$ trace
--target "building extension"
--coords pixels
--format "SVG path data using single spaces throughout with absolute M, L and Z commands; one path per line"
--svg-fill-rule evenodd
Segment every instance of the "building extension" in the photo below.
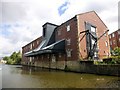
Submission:
M 51 23 L 45 23 L 43 26 L 43 35 L 35 40 L 26 45 L 22 47 L 22 64 L 24 65 L 28 65 L 41 67 L 50 68 L 63 69 L 67 66 L 74 67 L 76 67 L 78 63 L 79 65 L 79 61 L 83 60 L 87 60 L 89 54 L 91 55 L 94 45 L 95 41 L 96 38 L 101 36 L 102 34 L 108 30 L 107 26 L 104 23 L 96 13 L 95 11 L 92 11 L 88 12 L 76 15 L 72 18 L 65 22 L 60 25 L 56 25 Z M 95 46 L 96 46 L 94 53 L 94 55 L 92 59 L 96 59 L 96 57 L 100 59 L 102 59 L 102 58 L 110 55 L 110 50 L 108 33 L 104 33 L 106 34 L 99 40 Z M 89 31 L 91 34 L 90 36 L 88 33 Z M 83 32 L 85 33 L 80 33 Z
M 111 50 L 114 50 L 115 47 L 120 47 L 120 29 L 117 30 L 110 34 L 109 35 L 110 46 Z

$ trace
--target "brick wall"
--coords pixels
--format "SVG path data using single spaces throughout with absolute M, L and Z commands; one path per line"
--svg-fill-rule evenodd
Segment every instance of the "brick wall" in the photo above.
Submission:
M 110 45 L 110 46 L 112 50 L 116 47 L 120 47 L 120 29 L 114 32 L 109 35 Z
M 77 16 L 78 24 L 78 38 L 82 38 L 83 35 L 79 35 L 80 32 L 85 31 L 85 22 L 88 22 L 93 25 L 96 26 L 96 33 L 98 37 L 104 33 L 107 29 L 106 25 L 103 23 L 103 22 L 93 10 L 92 12 L 91 12 L 80 14 Z M 101 58 L 104 56 L 108 56 L 106 55 L 110 54 L 109 40 L 108 33 L 102 37 L 98 42 L 98 46 L 99 52 L 98 53 Z M 80 44 L 79 42 L 79 49 L 81 54 L 80 57 L 81 55 L 84 59 L 87 55 L 86 44 L 86 36 L 81 42 Z M 106 41 L 108 45 L 106 47 Z

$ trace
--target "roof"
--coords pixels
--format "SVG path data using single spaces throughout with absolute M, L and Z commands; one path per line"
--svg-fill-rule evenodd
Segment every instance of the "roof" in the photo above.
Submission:
M 28 53 L 23 54 L 26 56 L 32 56 L 46 53 L 53 53 L 64 52 L 65 50 L 65 40 L 60 40 L 50 45 L 40 49 L 36 51 L 34 51 L 34 50 Z
M 38 39 L 42 39 L 42 36 L 39 37 L 33 40 L 29 43 L 23 46 L 22 48 L 23 48 L 32 43 Z
M 108 35 L 110 35 L 120 30 L 119 28 L 118 30 L 116 30 L 113 32 Z

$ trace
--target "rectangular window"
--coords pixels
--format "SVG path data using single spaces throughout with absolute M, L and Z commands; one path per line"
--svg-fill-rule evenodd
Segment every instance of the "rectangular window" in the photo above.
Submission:
M 96 32 L 96 28 L 93 26 L 91 26 L 91 32 L 95 32 L 94 33 Z
M 72 54 L 70 53 L 73 51 L 68 49 L 67 52 L 67 57 L 71 57 Z
M 70 25 L 67 25 L 67 31 L 70 31 Z
M 105 44 L 107 48 L 108 45 L 108 42 L 106 40 Z
M 30 44 L 30 49 L 32 49 L 32 44 Z
M 67 39 L 66 42 L 67 40 L 67 45 L 70 45 L 71 43 L 71 39 Z
M 61 30 L 59 28 L 58 33 L 58 35 L 61 35 Z
M 32 57 L 30 57 L 30 62 L 32 62 Z
M 34 48 L 34 44 L 33 42 L 33 46 Z
M 120 29 L 118 32 L 119 36 L 120 34 Z
M 54 55 L 52 57 L 52 62 L 56 62 L 56 59 Z
M 113 40 L 113 44 L 116 44 L 115 40 Z
M 120 43 L 120 39 L 119 37 L 119 41 Z
M 40 41 L 37 41 L 37 45 L 39 42 Z
M 61 53 L 59 53 L 59 59 L 61 57 Z
M 114 33 L 113 32 L 112 37 L 114 37 Z
M 112 45 L 112 41 L 110 41 L 110 45 Z
M 109 37 L 111 40 L 111 35 Z

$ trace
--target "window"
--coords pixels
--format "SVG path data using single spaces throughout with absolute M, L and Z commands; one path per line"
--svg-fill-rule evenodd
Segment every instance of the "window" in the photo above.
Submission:
M 110 45 L 112 45 L 112 41 L 110 41 Z
M 61 57 L 61 53 L 59 53 L 59 57 Z
M 70 25 L 67 25 L 67 31 L 70 31 Z
M 30 49 L 32 49 L 32 44 L 30 44 Z
M 43 37 L 47 36 L 46 35 L 46 28 L 43 28 Z
M 106 40 L 105 44 L 107 48 L 108 45 L 108 42 Z
M 71 43 L 71 39 L 67 39 L 66 42 L 67 40 L 67 45 L 70 45 Z
M 116 44 L 115 40 L 113 40 L 113 44 Z
M 56 62 L 56 59 L 54 55 L 52 57 L 52 62 Z
M 37 45 L 39 42 L 40 41 L 37 41 Z
M 120 29 L 118 32 L 119 36 L 120 34 Z
M 93 26 L 91 26 L 91 32 L 95 32 L 94 33 L 96 32 L 96 28 Z
M 59 28 L 58 33 L 58 35 L 61 35 L 61 30 Z
M 30 56 L 30 62 L 32 62 L 32 58 Z
M 47 57 L 48 57 L 49 60 L 49 53 Z
M 111 38 L 111 34 L 109 37 Z
M 119 37 L 119 41 L 120 43 L 120 39 Z
M 68 49 L 67 52 L 67 57 L 71 57 L 71 51 L 73 51 Z
M 33 59 L 34 61 L 34 56 Z
M 114 33 L 113 32 L 112 37 L 114 37 Z
M 33 46 L 34 48 L 34 44 L 33 42 Z

